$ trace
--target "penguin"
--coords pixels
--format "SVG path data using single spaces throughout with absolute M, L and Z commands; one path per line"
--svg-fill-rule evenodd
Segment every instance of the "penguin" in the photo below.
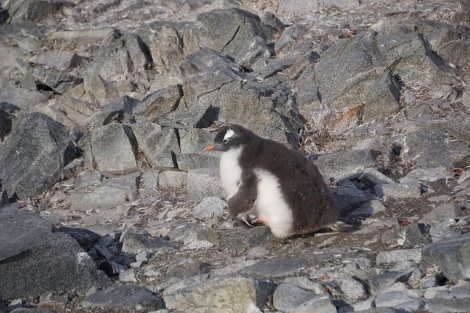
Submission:
M 250 224 L 259 223 L 267 225 L 275 237 L 284 238 L 296 235 L 308 234 L 330 226 L 337 222 L 339 215 L 339 210 L 329 189 L 316 166 L 299 152 L 288 148 L 283 144 L 267 139 L 258 136 L 251 131 L 237 124 L 227 124 L 215 136 L 213 144 L 204 148 L 205 151 L 221 151 L 220 166 L 221 185 L 227 194 L 227 201 L 230 215 L 237 220 Z M 257 218 L 250 222 L 246 219 L 252 214 Z

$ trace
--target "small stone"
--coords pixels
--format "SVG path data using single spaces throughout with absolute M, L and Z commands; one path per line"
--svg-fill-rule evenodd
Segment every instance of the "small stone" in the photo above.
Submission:
M 323 289 L 322 284 L 313 281 L 304 276 L 299 276 L 297 277 L 289 277 L 284 280 L 285 283 L 288 283 L 297 286 L 301 288 L 312 292 L 315 294 L 321 294 L 323 293 Z
M 429 234 L 429 230 L 430 226 L 426 224 L 420 223 L 413 223 L 406 226 L 400 226 L 385 233 L 381 237 L 382 242 L 391 246 L 408 246 L 412 247 L 419 246 L 423 246 L 430 243 Z
M 394 263 L 405 260 L 410 260 L 416 263 L 419 263 L 421 259 L 421 249 L 402 249 L 404 250 L 381 251 L 377 254 L 376 259 L 376 265 Z
M 370 284 L 370 290 L 373 295 L 379 295 L 384 291 L 397 282 L 406 282 L 411 275 L 411 271 L 390 271 L 385 273 L 377 275 L 371 279 Z
M 303 289 L 291 284 L 287 283 L 281 283 L 276 289 L 273 296 L 273 304 L 276 309 L 283 312 L 290 313 L 298 312 L 301 305 L 315 296 L 312 292 Z
M 435 313 L 460 312 L 467 312 L 470 307 L 470 298 L 456 299 L 447 299 L 436 298 L 430 299 L 425 301 L 425 308 L 428 312 Z
M 211 270 L 210 264 L 203 262 L 191 259 L 187 259 L 175 260 L 171 262 L 168 266 L 168 268 L 166 273 L 167 277 L 175 277 L 185 279 L 190 277 L 199 275 L 204 274 L 208 274 Z
M 416 290 L 407 290 L 405 291 L 391 291 L 380 294 L 377 298 L 375 302 L 377 307 L 390 307 L 398 309 L 408 310 L 415 311 L 422 307 L 421 293 Z
M 227 202 L 217 197 L 206 197 L 195 207 L 193 208 L 192 213 L 195 218 L 200 219 L 207 219 L 215 217 L 219 217 L 223 215 L 227 206 Z
M 119 280 L 125 282 L 137 282 L 136 274 L 134 270 L 135 269 L 129 269 L 119 273 Z
M 164 171 L 160 172 L 159 176 L 159 180 L 158 184 L 159 188 L 163 189 L 170 188 L 182 188 L 186 186 L 187 178 L 187 172 L 170 170 L 172 171 Z
M 438 286 L 439 280 L 439 276 L 436 274 L 432 274 L 422 278 L 419 284 L 419 288 L 421 289 L 425 289 Z
M 452 218 L 455 218 L 456 214 L 456 207 L 454 203 L 452 202 L 448 202 L 440 205 L 433 209 L 429 212 L 424 215 L 419 221 L 422 223 L 427 223 L 436 224 L 442 222 L 440 221 L 448 220 Z

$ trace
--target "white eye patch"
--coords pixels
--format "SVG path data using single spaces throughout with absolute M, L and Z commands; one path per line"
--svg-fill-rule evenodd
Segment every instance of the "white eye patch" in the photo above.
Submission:
M 226 133 L 223 139 L 224 142 L 227 142 L 236 135 L 234 131 L 230 129 L 226 132 Z

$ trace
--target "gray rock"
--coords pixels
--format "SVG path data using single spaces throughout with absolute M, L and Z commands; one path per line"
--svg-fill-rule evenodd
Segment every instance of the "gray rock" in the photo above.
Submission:
M 10 1 L 6 7 L 11 13 L 7 23 L 19 23 L 25 21 L 39 21 L 47 17 L 52 16 L 56 14 L 61 11 L 65 7 L 71 7 L 73 4 L 67 1 L 62 1 L 47 0 L 43 1 Z
M 199 153 L 187 153 L 185 154 L 180 154 L 176 156 L 176 160 L 178 168 L 183 171 L 189 171 L 194 169 L 209 168 L 214 168 L 218 166 L 220 162 L 219 157 L 211 155 Z
M 423 215 L 423 216 L 420 220 L 421 224 L 422 223 L 436 224 L 442 221 L 445 221 L 456 217 L 457 212 L 458 208 L 456 206 L 453 202 L 448 202 L 450 203 L 445 203 L 438 206 L 434 208 L 429 212 Z
M 219 168 L 203 168 L 201 169 L 189 170 L 187 175 L 186 196 L 186 200 L 190 202 L 199 202 L 206 197 L 224 197 L 225 195 L 222 189 L 220 181 Z
M 0 131 L 0 140 L 3 141 L 6 136 L 11 132 L 12 125 L 11 121 L 12 117 L 8 112 L 4 110 L 3 106 L 0 105 L 0 126 L 1 124 Z
M 174 26 L 165 23 L 164 25 L 157 25 L 154 27 L 150 26 L 150 30 L 147 43 L 152 58 L 154 69 L 161 73 L 167 72 L 174 73 L 177 69 L 177 65 L 181 63 L 184 59 L 183 50 L 183 41 L 181 36 Z
M 270 58 L 272 54 L 271 50 L 268 46 L 263 38 L 259 37 L 255 37 L 245 48 L 243 55 L 239 60 L 239 64 L 243 67 L 248 69 L 252 67 L 253 65 L 261 60 L 266 60 Z
M 10 103 L 20 108 L 24 109 L 29 108 L 34 105 L 39 105 L 37 104 L 48 102 L 46 101 L 52 97 L 52 92 L 45 92 L 33 90 L 29 90 L 24 88 L 0 88 L 0 97 L 4 103 L 5 102 Z
M 147 122 L 143 123 L 133 124 L 132 127 L 135 137 L 147 160 L 153 168 L 160 169 L 177 168 L 176 159 L 176 154 L 180 154 L 180 148 L 178 142 L 178 137 L 175 129 L 169 128 L 162 129 L 159 125 Z
M 406 226 L 400 226 L 385 233 L 381 236 L 381 240 L 384 244 L 394 246 L 408 246 L 412 247 L 419 246 L 423 246 L 431 243 L 429 236 L 429 230 L 430 226 L 426 224 L 418 223 L 412 223 Z
M 446 299 L 437 298 L 433 299 L 425 300 L 425 308 L 428 312 L 435 313 L 458 312 L 467 312 L 470 305 L 470 298 L 452 299 Z
M 344 301 L 348 303 L 355 303 L 359 301 L 367 298 L 368 294 L 367 290 L 363 284 L 356 279 L 351 276 L 347 275 L 342 275 L 335 279 L 335 281 L 339 286 L 345 297 Z
M 21 199 L 26 199 L 38 195 L 55 184 L 59 180 L 63 167 L 76 156 L 67 131 L 64 126 L 54 121 L 46 115 L 38 113 L 33 113 L 27 115 L 19 121 L 11 135 L 10 141 L 1 156 L 0 163 L 0 177 L 2 180 L 2 188 L 7 194 L 9 198 L 15 195 Z
M 260 37 L 267 41 L 274 34 L 275 29 L 266 26 L 258 16 L 243 10 L 233 8 L 233 9 L 224 10 L 218 9 L 200 14 L 197 18 L 207 29 L 210 40 L 210 46 L 202 46 L 203 48 L 207 47 L 238 60 L 243 58 L 246 45 L 256 37 Z
M 223 200 L 218 197 L 206 197 L 196 206 L 192 210 L 192 214 L 195 218 L 202 219 L 207 219 L 215 217 L 219 217 L 223 215 L 227 207 L 227 203 Z
M 457 66 L 462 66 L 470 61 L 468 57 L 470 50 L 470 40 L 455 40 L 447 43 L 441 46 L 437 52 L 442 58 L 448 62 Z
M 424 277 L 420 280 L 419 287 L 421 289 L 425 289 L 434 287 L 438 286 L 439 282 L 439 276 L 436 274 L 432 274 Z
M 308 262 L 304 259 L 264 259 L 253 265 L 247 267 L 242 270 L 242 273 L 249 275 L 262 277 L 269 278 L 279 278 L 283 277 L 292 276 L 302 272 L 308 267 Z
M 372 150 L 350 150 L 348 151 L 341 151 L 320 156 L 314 162 L 326 181 L 329 178 L 333 178 L 336 180 L 340 180 L 349 176 L 351 176 L 367 168 L 375 166 L 377 156 Z
M 412 271 L 408 270 L 409 271 L 391 271 L 381 274 L 375 276 L 371 279 L 370 284 L 370 291 L 372 295 L 376 296 L 381 294 L 386 291 L 389 287 L 398 282 L 407 282 L 410 276 Z
M 468 279 L 470 276 L 470 234 L 467 233 L 458 237 L 454 237 L 442 240 L 436 243 L 428 245 L 423 248 L 420 268 L 424 270 L 437 266 L 439 267 L 445 277 L 451 281 L 457 283 L 459 279 Z
M 240 81 L 244 79 L 245 74 L 239 64 L 232 61 L 225 56 L 216 51 L 206 48 L 199 50 L 192 54 L 180 64 L 180 68 L 185 77 L 213 72 L 221 72 L 232 79 Z
M 61 232 L 51 233 L 52 225 L 41 217 L 27 210 L 19 209 L 13 205 L 0 210 L 0 220 L 2 232 L 0 234 L 0 273 L 2 280 L 0 287 L 0 298 L 8 300 L 23 297 L 35 296 L 49 292 L 58 292 L 75 290 L 83 292 L 92 287 L 105 287 L 111 284 L 108 278 L 101 272 L 97 270 L 95 264 L 85 251 L 80 247 L 76 241 L 67 234 Z
M 338 206 L 341 212 L 343 212 L 362 204 L 369 200 L 369 198 L 364 191 L 357 188 L 351 181 L 347 180 L 343 180 L 339 182 L 337 187 L 333 195 Z
M 457 111 L 451 114 L 448 118 L 446 126 L 450 134 L 455 137 L 469 144 L 470 144 L 470 135 L 469 137 L 470 129 L 470 117 L 465 112 Z
M 84 300 L 81 302 L 81 306 L 86 309 L 94 309 L 103 308 L 115 310 L 142 310 L 150 311 L 162 309 L 165 307 L 163 300 L 147 289 L 138 286 L 130 285 L 124 285 L 120 286 L 116 286 L 103 290 L 98 290 L 86 296 Z
M 470 2 L 467 0 L 459 0 L 459 2 L 461 6 L 463 13 L 468 17 L 466 18 L 470 18 Z
M 243 228 L 226 229 L 204 228 L 197 230 L 197 240 L 207 241 L 213 244 L 217 249 L 222 250 L 228 248 L 238 250 L 240 250 L 252 247 L 266 244 L 269 240 L 273 238 L 268 227 L 255 227 L 247 229 Z
M 401 249 L 399 250 L 385 251 L 381 251 L 377 254 L 376 259 L 376 264 L 380 265 L 383 264 L 397 263 L 397 262 L 405 260 L 410 260 L 418 264 L 421 260 L 421 249 Z
M 53 233 L 59 232 L 63 232 L 68 234 L 77 241 L 78 244 L 86 251 L 92 248 L 100 239 L 100 235 L 87 229 L 81 228 L 59 227 L 54 227 L 52 230 Z
M 182 130 L 179 131 L 180 137 L 180 141 L 181 153 L 201 153 L 206 146 L 212 143 L 214 138 L 214 134 L 202 129 L 192 128 L 194 129 Z M 213 156 L 218 156 L 219 154 L 207 152 L 203 153 Z
M 183 188 L 186 186 L 188 173 L 183 171 L 167 170 L 160 172 L 159 177 L 158 187 L 161 189 L 176 188 Z
M 271 281 L 237 275 L 230 275 L 228 276 L 221 276 L 206 280 L 197 281 L 190 284 L 185 284 L 183 288 L 169 293 L 164 292 L 163 298 L 167 309 L 172 310 L 179 309 L 177 310 L 206 311 L 225 311 L 230 310 L 234 312 L 251 312 L 255 311 L 263 305 L 267 299 L 273 292 L 277 285 Z
M 190 277 L 199 275 L 204 274 L 208 274 L 211 270 L 210 264 L 192 259 L 178 259 L 171 262 L 168 266 L 166 273 L 166 277 L 175 277 L 185 279 Z
M 387 208 L 383 205 L 381 201 L 377 200 L 370 200 L 360 205 L 359 207 L 349 214 L 349 216 L 356 217 L 368 217 L 372 216 L 381 212 L 385 212 Z
M 133 228 L 127 228 L 123 233 L 120 238 L 120 242 L 122 242 L 122 251 L 128 253 L 136 254 L 140 253 L 144 251 L 154 251 L 160 248 L 170 246 L 169 242 L 161 238 L 153 238 L 147 231 L 139 229 Z
M 416 290 L 408 290 L 404 291 L 391 291 L 380 294 L 375 301 L 375 303 L 378 308 L 383 307 L 388 307 L 410 311 L 415 311 L 419 309 L 423 306 L 423 302 L 420 298 L 420 292 Z
M 33 57 L 32 62 L 36 64 L 40 64 L 59 71 L 66 71 L 70 69 L 80 65 L 82 63 L 82 59 L 79 55 L 73 52 L 62 50 L 52 49 L 54 50 L 39 51 L 39 53 Z
M 374 189 L 375 194 L 381 198 L 385 203 L 393 199 L 421 198 L 422 194 L 421 184 L 415 185 L 410 185 L 398 183 L 393 183 L 391 184 L 377 185 Z
M 33 65 L 28 68 L 30 75 L 34 77 L 38 81 L 50 88 L 59 94 L 63 94 L 78 85 L 83 83 L 83 78 L 82 78 L 70 73 L 39 65 Z
M 178 106 L 183 95 L 181 85 L 174 85 L 166 88 L 161 89 L 149 94 L 137 105 L 133 111 L 133 113 L 136 119 L 145 121 L 153 123 L 158 123 L 162 117 L 164 117 L 171 112 L 177 109 Z
M 75 182 L 75 190 L 77 190 L 99 184 L 101 182 L 101 178 L 102 176 L 99 172 L 95 171 L 85 171 L 76 177 Z
M 91 146 L 93 153 L 93 158 L 97 168 L 104 176 L 111 177 L 136 171 L 138 169 L 136 161 L 137 151 L 137 143 L 130 127 L 112 123 L 105 126 L 99 127 L 94 130 L 91 137 Z
M 412 163 L 414 167 L 428 168 L 445 167 L 452 167 L 452 161 L 450 158 L 450 153 L 445 144 L 446 137 L 443 132 L 436 130 L 428 130 L 424 131 L 420 131 L 408 133 L 405 137 L 403 149 L 400 155 L 406 163 L 407 162 Z
M 80 192 L 72 193 L 70 197 L 71 210 L 84 211 L 91 209 L 110 209 L 134 201 L 138 196 L 137 192 L 141 173 L 139 172 L 129 174 L 112 178 L 103 182 L 95 187 L 92 192 Z
M 316 295 L 311 292 L 290 284 L 288 283 L 283 283 L 277 287 L 273 295 L 273 304 L 276 309 L 286 313 L 309 312 L 315 311 L 316 312 L 336 312 L 336 309 L 327 295 Z
M 433 182 L 443 179 L 446 179 L 451 177 L 446 168 L 442 167 L 438 167 L 434 168 L 420 168 L 414 169 L 407 174 L 406 177 L 407 178 L 418 180 L 420 181 Z
M 159 176 L 159 170 L 156 170 L 150 169 L 146 171 L 145 171 L 142 176 L 142 181 L 141 185 L 143 185 L 143 188 L 140 193 L 140 197 L 144 197 L 154 193 L 158 190 Z

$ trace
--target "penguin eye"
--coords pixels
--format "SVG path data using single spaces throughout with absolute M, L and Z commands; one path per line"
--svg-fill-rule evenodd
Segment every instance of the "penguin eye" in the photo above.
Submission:
M 223 139 L 223 142 L 226 143 L 228 142 L 228 139 Z

